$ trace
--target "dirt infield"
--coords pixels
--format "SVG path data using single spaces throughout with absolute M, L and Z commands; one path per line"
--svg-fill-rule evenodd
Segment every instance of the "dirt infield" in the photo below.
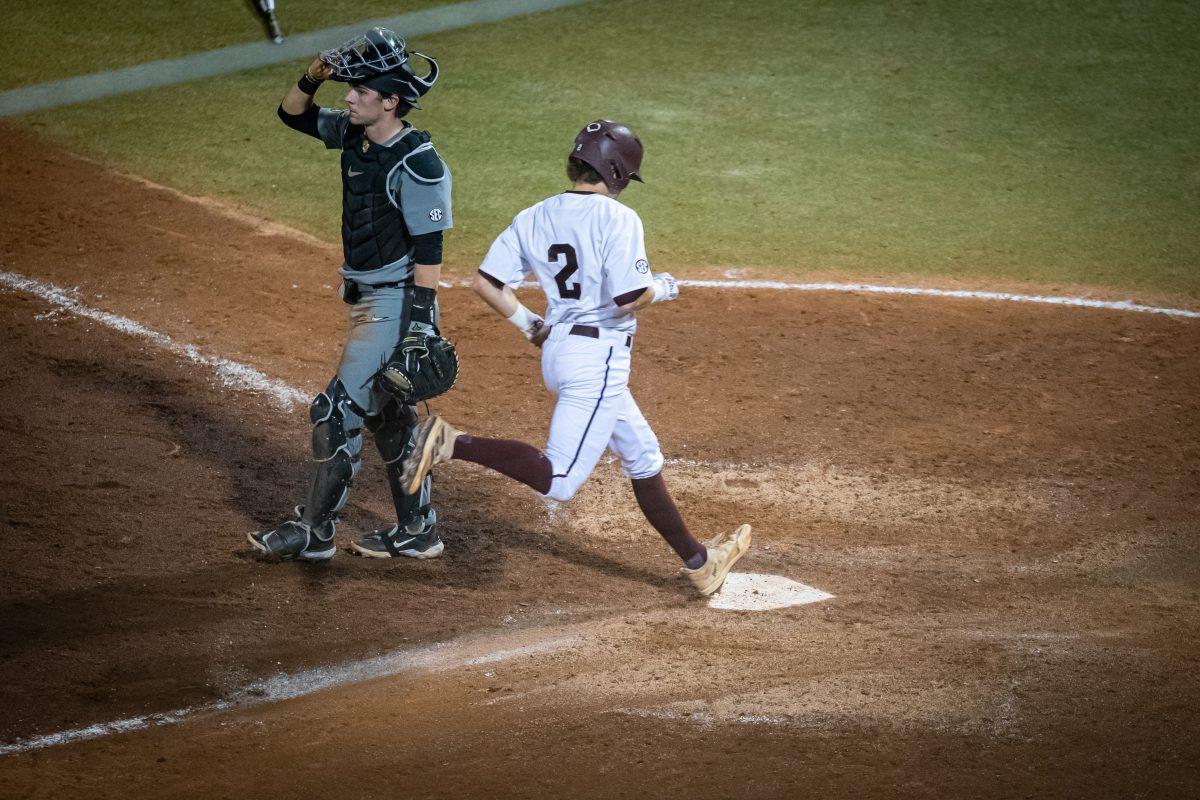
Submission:
M 789 576 L 835 594 L 823 604 L 752 614 L 707 610 L 675 576 L 672 555 L 642 520 L 614 465 L 604 465 L 577 499 L 557 508 L 468 464 L 441 469 L 436 490 L 447 554 L 434 562 L 374 563 L 341 554 L 328 566 L 263 565 L 250 558 L 243 534 L 289 510 L 306 476 L 308 425 L 303 408 L 279 411 L 266 396 L 233 391 L 206 370 L 118 331 L 59 312 L 25 292 L 1 291 L 0 514 L 5 550 L 0 596 L 0 744 L 108 721 L 227 702 L 177 724 L 0 756 L 0 797 L 1194 797 L 1200 795 L 1200 368 L 1200 323 L 1155 316 L 953 300 L 697 290 L 642 316 L 633 386 L 673 461 L 666 473 L 685 514 L 701 533 L 751 521 L 756 543 L 740 570 Z M 0 158 L 0 269 L 77 289 L 77 298 L 315 393 L 336 361 L 345 317 L 333 290 L 338 251 L 80 162 L 14 127 L 1 127 L 9 146 Z M 465 361 L 463 382 L 434 408 L 471 432 L 543 440 L 550 406 L 533 354 L 466 291 L 442 291 L 445 319 Z M 387 652 L 396 673 L 274 702 L 266 677 L 310 669 L 306 681 Z M 338 536 L 391 522 L 380 469 L 371 451 Z

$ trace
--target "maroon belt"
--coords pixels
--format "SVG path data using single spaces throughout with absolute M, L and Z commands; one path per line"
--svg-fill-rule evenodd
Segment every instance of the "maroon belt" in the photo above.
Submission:
M 573 324 L 569 332 L 570 335 L 583 336 L 598 339 L 600 335 L 599 329 L 593 326 Z M 625 347 L 631 347 L 632 341 L 632 335 L 626 335 Z

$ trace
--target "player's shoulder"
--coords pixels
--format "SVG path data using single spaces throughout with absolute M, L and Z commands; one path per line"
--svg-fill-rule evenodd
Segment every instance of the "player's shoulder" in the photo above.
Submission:
M 411 148 L 401 161 L 404 170 L 417 182 L 425 184 L 436 184 L 445 180 L 449 174 L 447 166 L 435 147 L 428 132 L 414 129 L 404 137 Z
M 357 146 L 358 141 L 365 132 L 363 126 L 354 124 L 349 121 L 349 113 L 348 109 L 321 108 L 318 113 L 318 129 L 328 132 L 325 138 L 333 141 L 330 146 L 336 147 L 339 141 L 344 149 Z
M 514 216 L 514 222 L 525 220 L 529 220 L 544 214 L 553 212 L 561 202 L 562 194 L 557 194 L 543 199 L 520 211 Z
M 602 195 L 597 195 L 597 203 L 605 219 L 613 223 L 628 226 L 639 226 L 641 222 L 640 216 L 635 210 L 616 199 Z

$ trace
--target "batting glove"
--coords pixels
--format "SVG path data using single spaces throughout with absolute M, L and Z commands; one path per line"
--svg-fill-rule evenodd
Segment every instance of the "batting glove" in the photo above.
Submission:
M 652 283 L 654 291 L 654 297 L 653 302 L 664 302 L 673 300 L 677 298 L 679 294 L 679 289 L 676 279 L 668 273 L 661 273 L 655 277 Z

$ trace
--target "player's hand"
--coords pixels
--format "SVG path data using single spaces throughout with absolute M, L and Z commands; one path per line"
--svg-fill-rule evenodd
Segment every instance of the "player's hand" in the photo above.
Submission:
M 664 302 L 673 300 L 677 298 L 679 294 L 679 289 L 676 279 L 668 273 L 661 273 L 654 278 L 652 283 L 654 291 L 654 297 L 653 302 Z
M 331 66 L 318 57 L 310 64 L 306 71 L 310 79 L 319 82 L 325 81 L 332 77 L 333 71 Z
M 552 326 L 546 325 L 543 319 L 539 318 L 529 327 L 531 328 L 526 335 L 530 342 L 537 348 L 541 348 L 548 338 Z

